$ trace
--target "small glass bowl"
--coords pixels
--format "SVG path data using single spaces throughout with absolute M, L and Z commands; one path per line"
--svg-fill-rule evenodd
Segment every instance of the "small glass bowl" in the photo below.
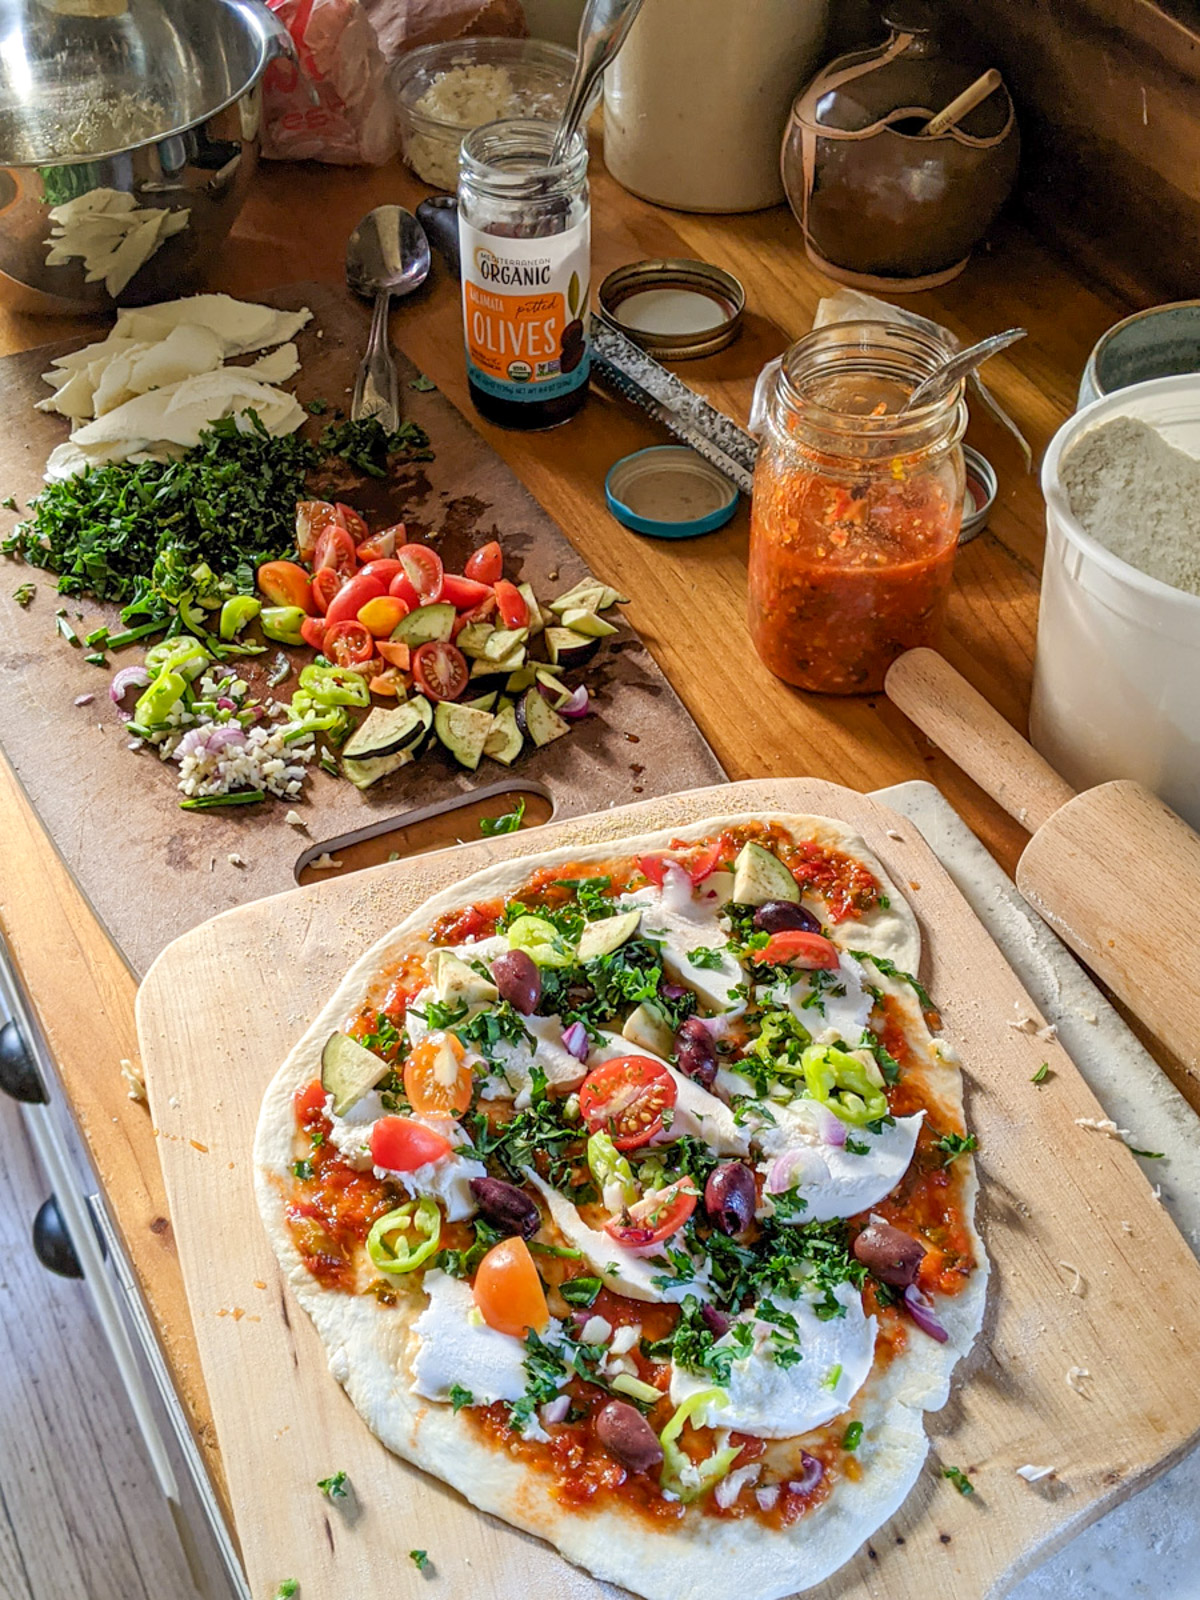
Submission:
M 527 117 L 556 121 L 564 107 L 575 64 L 575 54 L 567 48 L 544 41 L 481 37 L 426 45 L 401 57 L 391 70 L 390 81 L 396 104 L 402 157 L 420 179 L 438 189 L 453 192 L 457 185 L 459 149 L 469 129 L 500 118 Z M 451 73 L 474 68 L 502 69 L 511 83 L 512 98 L 503 104 L 481 84 L 479 98 L 473 106 L 464 107 L 459 121 L 418 108 L 425 95 Z M 588 115 L 595 107 L 599 93 L 598 87 L 588 106 Z

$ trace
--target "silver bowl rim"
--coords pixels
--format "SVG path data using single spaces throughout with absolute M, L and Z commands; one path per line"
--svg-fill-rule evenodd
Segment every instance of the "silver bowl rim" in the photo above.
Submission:
M 210 110 L 170 129 L 132 144 L 121 146 L 107 151 L 26 161 L 5 160 L 0 151 L 0 170 L 17 171 L 35 171 L 50 167 L 72 167 L 78 165 L 99 164 L 155 146 L 201 126 L 242 99 L 257 87 L 266 70 L 274 59 L 295 54 L 287 29 L 266 6 L 255 5 L 252 10 L 265 12 L 258 33 L 258 55 L 252 71 L 243 85 Z

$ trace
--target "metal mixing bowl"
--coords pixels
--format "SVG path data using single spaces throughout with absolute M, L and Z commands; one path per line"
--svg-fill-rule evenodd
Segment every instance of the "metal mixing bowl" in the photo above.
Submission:
M 48 312 L 99 312 L 169 297 L 192 285 L 239 212 L 258 162 L 262 76 L 275 56 L 291 53 L 287 32 L 260 0 L 0 0 L 0 296 L 20 309 Z M 120 207 L 98 189 L 131 195 L 156 247 L 127 283 L 111 292 L 103 277 L 88 283 L 85 260 L 77 255 L 49 264 L 83 239 L 78 227 L 55 248 L 53 208 L 87 195 Z M 187 210 L 186 225 L 154 219 L 153 213 Z M 91 260 L 94 270 L 104 250 L 93 224 Z M 105 226 L 119 245 L 123 224 Z

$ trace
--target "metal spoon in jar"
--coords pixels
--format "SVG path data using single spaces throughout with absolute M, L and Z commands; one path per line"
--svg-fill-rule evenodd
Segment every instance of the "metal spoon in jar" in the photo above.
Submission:
M 370 211 L 351 235 L 347 245 L 346 270 L 348 286 L 361 297 L 374 299 L 374 309 L 366 352 L 356 375 L 351 411 L 354 420 L 376 415 L 384 428 L 393 432 L 400 424 L 398 376 L 389 341 L 388 320 L 392 296 L 405 296 L 420 286 L 429 274 L 431 259 L 429 241 L 418 219 L 401 206 L 385 205 Z
M 599 76 L 622 47 L 643 0 L 588 0 L 579 28 L 576 62 L 572 80 L 551 153 L 550 165 L 555 166 L 565 159 L 568 146 L 578 128 L 589 96 Z
M 1026 336 L 1027 329 L 1014 328 L 983 340 L 947 359 L 945 363 L 915 387 L 899 410 L 903 413 L 936 400 L 949 393 L 958 382 L 995 354 Z

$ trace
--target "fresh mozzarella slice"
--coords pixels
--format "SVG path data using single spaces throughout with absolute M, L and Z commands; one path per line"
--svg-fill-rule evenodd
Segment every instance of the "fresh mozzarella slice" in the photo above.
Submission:
M 470 1391 L 475 1405 L 521 1400 L 530 1382 L 524 1366 L 525 1349 L 521 1340 L 471 1318 L 476 1305 L 469 1284 L 436 1269 L 425 1272 L 422 1286 L 429 1296 L 429 1303 L 413 1325 L 419 1344 L 413 1360 L 413 1391 L 431 1400 L 447 1401 L 454 1386 Z
M 272 352 L 261 357 L 256 361 L 242 369 L 248 375 L 259 381 L 271 384 L 280 384 L 286 382 L 298 372 L 301 366 L 295 342 L 288 342 Z
M 138 448 L 167 443 L 191 447 L 199 444 L 201 432 L 217 419 L 254 410 L 269 433 L 274 437 L 293 432 L 305 421 L 305 412 L 291 395 L 242 376 L 237 368 L 221 368 L 135 398 L 75 432 L 74 442 L 87 451 L 99 446 L 134 444 Z
M 861 966 L 853 956 L 841 953 L 836 982 L 831 983 L 822 975 L 804 973 L 786 991 L 786 1004 L 796 1018 L 813 1036 L 818 1043 L 840 1038 L 852 1047 L 857 1045 L 867 1024 L 874 1002 L 873 996 L 864 989 Z
M 132 393 L 141 394 L 176 383 L 186 378 L 213 371 L 222 365 L 223 347 L 221 340 L 209 329 L 200 325 L 180 324 L 163 340 L 132 353 L 129 383 Z M 253 369 L 242 369 L 259 381 L 275 381 Z M 294 367 L 282 374 L 284 379 L 296 371 Z
M 730 991 L 746 979 L 737 959 L 726 948 L 728 935 L 718 922 L 719 894 L 708 900 L 703 884 L 695 894 L 687 873 L 673 862 L 666 866 L 661 893 L 644 904 L 641 932 L 661 943 L 663 967 L 674 980 L 690 987 L 703 1003 L 716 1010 L 726 1010 L 734 1003 Z M 689 952 L 698 948 L 720 950 L 720 965 L 716 969 L 697 965 L 689 960 Z
M 668 1270 L 665 1257 L 657 1255 L 636 1255 L 624 1249 L 606 1233 L 593 1229 L 585 1223 L 572 1203 L 546 1183 L 531 1169 L 524 1169 L 524 1175 L 545 1199 L 553 1220 L 571 1246 L 579 1250 L 594 1272 L 615 1292 L 640 1301 L 679 1303 L 689 1294 L 704 1295 L 710 1284 L 703 1266 L 694 1279 L 661 1287 L 652 1281 Z
M 135 197 L 127 192 L 101 187 L 92 190 L 83 195 L 55 207 L 48 213 L 52 221 L 65 226 L 88 214 L 96 212 L 118 213 L 132 211 L 137 205 Z
M 632 1046 L 628 1040 L 608 1032 L 601 1032 L 599 1041 L 594 1043 L 587 1061 L 588 1071 L 606 1061 L 630 1054 L 642 1055 L 666 1067 L 676 1085 L 677 1099 L 671 1124 L 655 1142 L 664 1142 L 686 1135 L 702 1139 L 719 1154 L 745 1154 L 749 1147 L 747 1131 L 736 1124 L 732 1112 L 726 1104 L 649 1050 Z
M 53 358 L 51 368 L 63 372 L 87 369 L 97 362 L 106 363 L 116 356 L 126 354 L 136 346 L 146 342 L 114 334 L 107 338 L 72 352 Z M 53 383 L 55 379 L 52 374 L 44 374 L 45 381 Z
M 768 1438 L 796 1437 L 818 1427 L 845 1411 L 872 1369 L 877 1323 L 865 1315 L 860 1294 L 851 1283 L 843 1283 L 832 1291 L 846 1313 L 823 1321 L 817 1316 L 810 1298 L 773 1299 L 774 1308 L 795 1318 L 802 1359 L 784 1367 L 774 1358 L 776 1327 L 758 1318 L 754 1309 L 737 1320 L 751 1323 L 755 1331 L 754 1349 L 745 1359 L 732 1361 L 728 1385 L 729 1405 L 704 1407 L 691 1418 L 696 1425 L 728 1429 Z M 677 1407 L 694 1394 L 713 1386 L 712 1374 L 698 1374 L 674 1366 L 670 1386 L 670 1398 Z M 728 1333 L 713 1348 L 735 1348 Z
M 85 370 L 77 370 L 70 373 L 52 395 L 36 403 L 36 408 L 43 411 L 55 411 L 75 421 L 87 419 L 93 416 L 94 388 Z
M 139 212 L 143 220 L 123 238 L 107 265 L 105 273 L 105 287 L 115 299 L 156 251 L 161 243 L 162 224 L 168 213 L 165 209 Z
M 764 1158 L 757 1169 L 768 1178 L 776 1161 L 787 1152 L 798 1151 L 796 1192 L 807 1204 L 793 1220 L 800 1222 L 822 1221 L 853 1216 L 879 1202 L 895 1188 L 909 1166 L 924 1113 L 898 1119 L 893 1127 L 884 1127 L 877 1135 L 857 1126 L 848 1129 L 851 1141 L 869 1147 L 862 1155 L 824 1141 L 821 1135 L 822 1111 L 814 1100 L 800 1099 L 785 1105 L 768 1103 L 774 1122 L 755 1131 L 754 1142 Z M 764 1194 L 762 1214 L 772 1214 L 770 1196 Z
M 115 332 L 120 335 L 152 341 L 164 338 L 179 323 L 198 324 L 209 328 L 222 339 L 227 357 L 275 346 L 293 338 L 313 317 L 307 307 L 297 312 L 283 312 L 270 307 L 236 300 L 225 294 L 201 294 L 134 310 L 119 311 Z

